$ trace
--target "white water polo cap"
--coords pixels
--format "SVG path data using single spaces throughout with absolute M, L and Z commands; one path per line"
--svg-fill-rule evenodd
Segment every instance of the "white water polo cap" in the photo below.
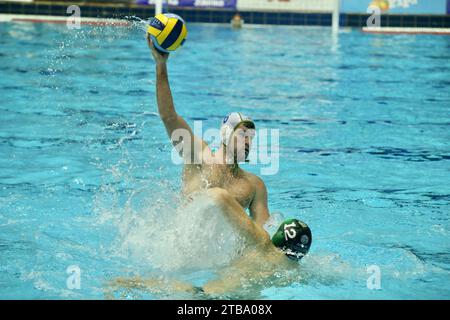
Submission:
M 222 143 L 227 146 L 229 144 L 231 137 L 238 126 L 244 123 L 249 124 L 251 124 L 254 128 L 256 127 L 252 119 L 246 116 L 239 112 L 232 112 L 223 119 L 220 132 L 221 134 Z

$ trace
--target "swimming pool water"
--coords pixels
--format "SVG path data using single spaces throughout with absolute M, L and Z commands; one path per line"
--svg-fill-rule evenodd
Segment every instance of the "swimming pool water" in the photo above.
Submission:
M 409 35 L 388 36 L 364 34 L 357 30 L 343 30 L 336 39 L 327 28 L 248 26 L 241 30 L 232 30 L 226 25 L 191 25 L 185 46 L 169 58 L 170 80 L 177 110 L 191 123 L 201 119 L 205 128 L 218 128 L 222 117 L 230 111 L 241 111 L 251 116 L 259 128 L 280 129 L 280 164 L 278 174 L 262 177 L 268 186 L 270 211 L 303 219 L 313 230 L 313 244 L 309 255 L 300 264 L 306 280 L 283 287 L 267 285 L 258 295 L 263 299 L 450 299 L 450 38 L 445 36 Z M 104 298 L 103 284 L 113 277 L 147 273 L 150 269 L 158 273 L 174 256 L 182 266 L 184 256 L 177 252 L 174 238 L 170 247 L 161 248 L 152 243 L 159 220 L 168 222 L 178 199 L 181 167 L 171 164 L 171 147 L 156 112 L 153 63 L 140 27 L 121 28 L 83 26 L 81 30 L 69 30 L 63 25 L 23 23 L 0 23 L 0 298 L 55 299 Z M 184 276 L 200 282 L 209 276 L 202 273 L 216 262 L 211 255 L 223 256 L 219 249 L 209 247 Z M 67 287 L 67 268 L 74 265 L 81 269 L 81 288 L 75 291 Z M 381 288 L 373 291 L 367 288 L 368 266 L 378 266 L 381 273 Z M 127 298 L 162 298 L 137 292 Z M 154 257 L 148 247 L 166 255 L 152 263 Z M 259 167 L 244 165 L 246 169 L 259 174 Z M 169 266 L 164 272 L 179 273 Z

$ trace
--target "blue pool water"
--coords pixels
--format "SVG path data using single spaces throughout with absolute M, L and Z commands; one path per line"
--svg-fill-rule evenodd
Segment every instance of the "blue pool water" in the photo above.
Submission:
M 313 230 L 314 239 L 310 254 L 300 263 L 301 280 L 282 286 L 270 283 L 245 297 L 267 299 L 450 299 L 450 37 L 440 36 L 366 35 L 357 30 L 343 30 L 336 40 L 327 28 L 251 27 L 233 31 L 226 25 L 191 25 L 185 46 L 168 60 L 172 89 L 178 111 L 190 122 L 203 119 L 205 128 L 217 128 L 226 113 L 239 110 L 252 116 L 259 128 L 280 129 L 280 161 L 278 174 L 263 177 L 269 190 L 269 208 L 276 219 L 293 216 L 306 221 Z M 105 283 L 116 277 L 162 274 L 200 284 L 214 276 L 215 266 L 226 264 L 232 245 L 227 229 L 212 217 L 209 221 L 194 211 L 178 212 L 181 167 L 171 163 L 171 148 L 156 112 L 153 63 L 139 26 L 124 28 L 83 26 L 81 30 L 68 30 L 62 25 L 22 23 L 1 23 L 0 34 L 0 298 L 55 299 L 104 298 Z M 68 266 L 77 266 L 81 272 L 80 290 L 67 287 Z M 381 289 L 368 289 L 368 266 L 377 266 L 381 273 Z M 176 298 L 136 290 L 121 296 L 127 298 Z M 211 239 L 210 227 L 227 236 L 223 240 Z M 258 175 L 260 166 L 243 166 Z

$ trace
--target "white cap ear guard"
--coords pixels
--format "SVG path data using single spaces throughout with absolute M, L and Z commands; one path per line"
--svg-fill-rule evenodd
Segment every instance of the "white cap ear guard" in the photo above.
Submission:
M 238 112 L 232 112 L 223 119 L 221 127 L 221 136 L 222 142 L 224 145 L 228 145 L 231 137 L 234 132 L 239 125 L 243 123 L 251 123 L 254 127 L 254 122 L 248 117 Z

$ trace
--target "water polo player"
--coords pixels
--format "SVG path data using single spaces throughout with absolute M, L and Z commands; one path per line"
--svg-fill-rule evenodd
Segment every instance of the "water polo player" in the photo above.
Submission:
M 195 293 L 201 292 L 214 295 L 226 294 L 247 285 L 258 284 L 259 286 L 265 283 L 265 280 L 272 280 L 275 273 L 291 270 L 299 266 L 297 262 L 305 256 L 309 250 L 312 243 L 312 236 L 310 228 L 303 222 L 296 219 L 290 219 L 283 222 L 271 239 L 264 228 L 253 222 L 230 194 L 222 188 L 211 188 L 207 192 L 219 206 L 225 216 L 245 243 L 245 249 L 241 256 L 234 260 L 231 265 L 220 272 L 218 279 L 207 282 L 202 288 L 194 287 L 191 291 Z
M 237 292 L 243 288 L 255 287 L 259 288 L 268 285 L 280 284 L 284 285 L 294 282 L 297 278 L 290 272 L 299 266 L 297 262 L 307 254 L 312 242 L 312 236 L 310 228 L 304 223 L 296 219 L 289 219 L 282 223 L 271 239 L 265 230 L 248 216 L 237 201 L 225 190 L 221 188 L 210 188 L 206 192 L 210 198 L 214 200 L 220 208 L 219 212 L 224 215 L 245 244 L 242 253 L 226 267 L 218 271 L 218 278 L 210 281 L 200 287 L 181 281 L 165 278 L 161 279 L 119 278 L 110 283 L 110 289 L 114 290 L 118 287 L 143 289 L 160 294 L 164 293 L 189 292 L 195 294 L 203 294 L 215 296 L 221 296 Z
M 244 209 L 249 210 L 250 216 L 259 226 L 263 226 L 269 216 L 266 185 L 259 177 L 240 168 L 239 163 L 245 161 L 249 153 L 255 129 L 255 124 L 250 118 L 240 113 L 234 112 L 224 118 L 221 129 L 221 135 L 222 141 L 221 146 L 214 154 L 204 140 L 194 135 L 192 130 L 183 118 L 176 112 L 169 84 L 166 62 L 169 55 L 156 50 L 151 39 L 147 37 L 148 43 L 156 64 L 156 94 L 159 114 L 173 145 L 177 149 L 184 160 L 183 177 L 183 192 L 185 196 L 193 197 L 197 193 L 208 188 L 221 188 L 229 193 L 239 204 Z
M 203 140 L 195 136 L 187 123 L 175 110 L 169 84 L 166 63 L 169 55 L 156 50 L 151 39 L 147 38 L 149 46 L 156 63 L 156 88 L 158 111 L 173 145 L 180 153 L 184 160 L 183 183 L 183 193 L 189 197 L 198 194 L 212 200 L 217 207 L 217 211 L 224 216 L 242 240 L 243 251 L 231 262 L 230 266 L 218 271 L 219 277 L 200 287 L 195 287 L 190 284 L 174 280 L 162 279 L 119 278 L 110 283 L 110 288 L 120 287 L 154 289 L 158 292 L 162 290 L 173 292 L 185 291 L 198 294 L 220 295 L 230 293 L 244 286 L 243 281 L 254 282 L 260 285 L 265 281 L 274 277 L 274 273 L 295 268 L 300 260 L 309 250 L 312 240 L 311 232 L 308 226 L 299 220 L 291 219 L 282 223 L 278 230 L 271 239 L 263 227 L 269 216 L 265 183 L 256 176 L 241 169 L 238 164 L 248 157 L 255 128 L 255 124 L 249 117 L 237 112 L 232 113 L 223 119 L 220 133 L 222 141 L 221 146 L 214 154 Z M 188 133 L 181 142 L 174 133 L 177 129 Z M 185 144 L 182 149 L 178 147 L 181 143 Z M 250 216 L 245 212 L 247 208 L 250 212 Z M 238 144 L 239 138 L 244 143 Z M 190 142 L 190 147 L 185 145 Z

